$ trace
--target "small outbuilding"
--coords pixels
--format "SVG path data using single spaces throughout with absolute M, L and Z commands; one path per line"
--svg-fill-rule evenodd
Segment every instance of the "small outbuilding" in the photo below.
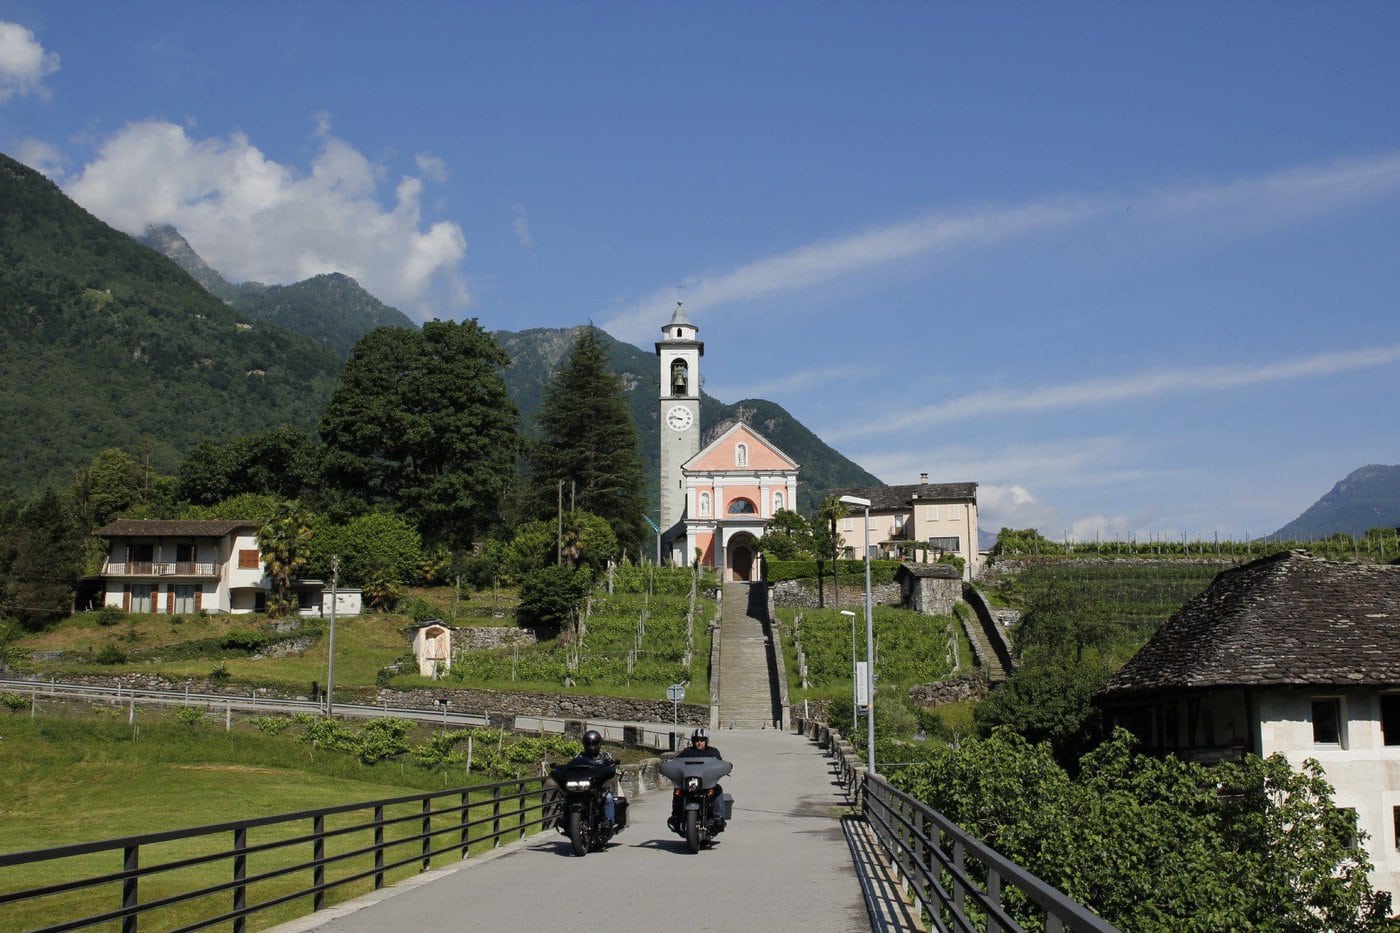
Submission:
M 962 597 L 962 579 L 956 567 L 947 563 L 935 563 L 929 564 L 904 562 L 897 568 L 895 577 L 900 589 L 902 607 L 927 615 L 946 615 L 952 613 L 954 604 Z

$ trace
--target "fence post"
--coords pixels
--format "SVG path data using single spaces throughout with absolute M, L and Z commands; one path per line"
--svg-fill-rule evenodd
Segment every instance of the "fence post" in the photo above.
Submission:
M 469 818 L 470 808 L 468 791 L 463 790 L 461 794 L 461 807 L 459 820 L 460 826 L 460 836 L 461 858 L 466 859 L 469 855 Z
M 123 869 L 128 875 L 124 878 L 122 888 L 122 908 L 126 911 L 134 911 L 124 916 L 122 922 L 123 933 L 137 933 L 137 916 L 134 912 L 138 904 L 138 878 L 135 873 L 139 870 L 139 846 L 124 846 Z
M 493 848 L 500 846 L 500 787 L 498 783 L 492 787 L 492 810 L 493 820 L 492 824 L 493 842 Z
M 243 825 L 234 830 L 233 847 L 235 854 L 233 861 L 233 880 L 235 884 L 233 891 L 233 910 L 237 912 L 246 909 L 246 885 L 242 883 L 246 878 L 246 855 L 243 850 L 247 848 L 247 829 Z M 244 933 L 246 926 L 246 916 L 241 915 L 234 917 L 233 924 L 234 933 Z
M 374 809 L 375 824 L 374 829 L 374 865 L 375 869 L 374 886 L 376 890 L 382 889 L 384 881 L 383 867 L 384 863 L 384 805 L 377 805 Z
M 421 846 L 421 871 L 427 871 L 430 867 L 432 843 L 431 828 L 432 798 L 424 797 L 421 804 L 421 831 L 422 835 Z
M 313 885 L 315 889 L 313 896 L 313 911 L 318 911 L 322 909 L 324 904 L 324 815 L 318 815 L 313 818 Z

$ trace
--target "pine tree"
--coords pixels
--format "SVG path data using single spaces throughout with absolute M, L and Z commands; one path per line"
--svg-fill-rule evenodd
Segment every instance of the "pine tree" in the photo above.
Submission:
M 602 517 L 613 530 L 622 549 L 636 553 L 644 540 L 644 479 L 636 429 L 620 378 L 612 372 L 609 355 L 598 330 L 590 324 L 579 329 L 567 358 L 545 388 L 544 397 L 536 413 L 537 438 L 529 447 L 531 512 L 540 519 L 554 516 L 561 487 L 565 508 L 578 508 Z

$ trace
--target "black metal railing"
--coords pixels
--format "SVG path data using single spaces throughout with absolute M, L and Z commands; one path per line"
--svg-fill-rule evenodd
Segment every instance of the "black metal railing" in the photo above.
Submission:
M 1025 907 L 1043 917 L 1044 929 L 1050 933 L 1066 930 L 1109 933 L 1117 928 L 973 837 L 938 812 L 890 785 L 883 777 L 868 774 L 863 777 L 862 795 L 864 815 L 892 864 L 937 930 L 1021 931 L 1025 916 L 1019 920 L 1010 913 L 1004 894 L 1011 888 Z
M 434 857 L 450 854 L 453 861 L 508 837 L 521 838 L 553 823 L 558 805 L 558 790 L 537 777 L 154 833 L 0 855 L 0 915 L 5 929 L 60 931 L 105 924 L 135 933 L 140 923 L 166 931 L 192 931 L 226 923 L 243 933 L 248 916 L 308 898 L 300 910 L 283 908 L 277 919 L 290 919 L 322 908 L 330 891 L 350 896 L 384 886 L 387 876 L 405 876 L 430 869 Z
M 1118 928 L 973 837 L 942 814 L 896 788 L 879 775 L 870 776 L 858 750 L 843 736 L 823 723 L 807 720 L 800 723 L 800 731 L 830 750 L 836 775 L 865 819 L 906 891 L 917 901 L 933 930 L 995 933 L 1025 930 L 1028 922 L 1050 933 L 1116 933 Z

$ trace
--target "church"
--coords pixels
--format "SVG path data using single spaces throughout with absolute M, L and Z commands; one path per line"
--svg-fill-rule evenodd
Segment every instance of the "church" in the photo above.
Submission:
M 760 577 L 753 542 L 764 534 L 769 519 L 780 509 L 796 510 L 798 464 L 741 418 L 701 447 L 700 364 L 705 345 L 698 338 L 698 328 L 689 321 L 680 302 L 656 346 L 659 367 L 660 471 L 660 523 L 663 551 L 672 564 L 719 568 L 723 579 L 746 581 Z

